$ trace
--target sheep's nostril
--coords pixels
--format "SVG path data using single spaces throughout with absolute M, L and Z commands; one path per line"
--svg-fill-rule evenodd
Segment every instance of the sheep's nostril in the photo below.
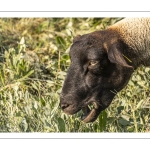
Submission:
M 61 104 L 60 106 L 62 110 L 63 110 L 69 106 L 69 104 Z

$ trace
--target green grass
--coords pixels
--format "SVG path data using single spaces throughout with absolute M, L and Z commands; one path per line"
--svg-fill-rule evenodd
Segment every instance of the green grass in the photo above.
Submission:
M 97 120 L 93 123 L 86 124 L 80 121 L 80 112 L 72 116 L 67 115 L 62 112 L 59 107 L 59 96 L 66 73 L 70 63 L 70 61 L 68 53 L 74 36 L 81 34 L 85 34 L 97 30 L 105 29 L 109 25 L 113 24 L 122 18 L 0 18 L 0 48 L 1 52 L 0 57 L 0 132 L 150 132 L 150 91 L 149 93 L 150 85 L 150 68 L 141 66 L 139 69 L 134 72 L 131 79 L 125 89 L 118 93 L 109 108 L 102 112 Z

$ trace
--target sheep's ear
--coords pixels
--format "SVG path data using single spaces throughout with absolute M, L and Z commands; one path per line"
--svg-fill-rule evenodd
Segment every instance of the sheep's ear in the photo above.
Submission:
M 118 43 L 115 43 L 111 45 L 111 46 L 108 50 L 108 60 L 109 58 L 110 62 L 115 63 L 128 68 L 132 68 L 132 69 L 134 68 L 126 63 L 128 62 L 126 62 L 128 58 L 125 59 L 125 58 L 121 52 L 121 48 Z
M 82 35 L 77 35 L 75 38 L 74 36 L 73 43 L 77 41 L 81 36 Z

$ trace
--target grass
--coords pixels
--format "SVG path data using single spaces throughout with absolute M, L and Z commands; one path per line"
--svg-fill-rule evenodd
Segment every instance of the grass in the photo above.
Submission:
M 118 93 L 109 108 L 102 112 L 97 120 L 93 123 L 86 124 L 80 121 L 80 112 L 72 116 L 69 116 L 63 113 L 59 108 L 59 96 L 66 73 L 70 63 L 69 54 L 68 56 L 69 49 L 72 43 L 73 37 L 80 34 L 85 34 L 97 30 L 105 29 L 109 25 L 113 24 L 123 18 L 0 18 L 0 48 L 1 52 L 0 57 L 0 132 L 150 132 L 150 91 L 149 93 L 150 86 L 150 68 L 142 66 L 134 72 L 131 79 L 125 89 Z

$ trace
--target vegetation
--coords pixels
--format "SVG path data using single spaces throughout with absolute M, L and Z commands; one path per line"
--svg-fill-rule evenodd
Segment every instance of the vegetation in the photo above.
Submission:
M 123 18 L 1 18 L 0 21 L 0 132 L 150 132 L 150 69 L 142 66 L 139 69 L 135 71 L 128 85 L 120 92 L 116 96 L 109 108 L 102 112 L 97 120 L 93 123 L 86 124 L 80 121 L 80 117 L 81 111 L 72 116 L 67 115 L 62 112 L 59 107 L 59 96 L 66 73 L 70 63 L 69 54 L 68 56 L 69 49 L 72 43 L 73 37 L 80 34 L 85 34 L 97 30 L 105 29 L 109 25 L 113 24 Z

